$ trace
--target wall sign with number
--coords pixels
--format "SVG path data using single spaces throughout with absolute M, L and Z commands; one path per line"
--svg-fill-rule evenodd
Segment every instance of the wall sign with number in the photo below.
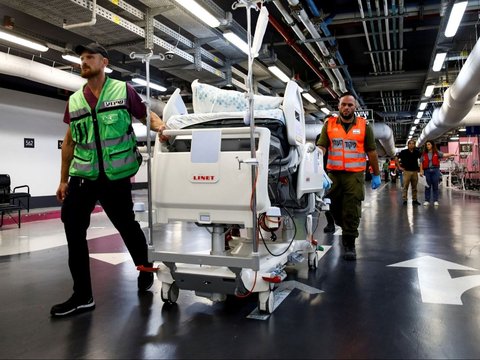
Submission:
M 24 138 L 24 148 L 34 148 L 35 146 L 35 139 L 33 138 Z

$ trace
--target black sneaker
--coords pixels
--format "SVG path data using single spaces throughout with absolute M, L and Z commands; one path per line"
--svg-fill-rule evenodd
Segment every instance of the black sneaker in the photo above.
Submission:
M 344 256 L 343 256 L 345 260 L 350 261 L 355 261 L 356 259 L 356 251 L 355 246 L 346 246 L 345 249 Z
M 95 303 L 93 297 L 90 297 L 86 299 L 82 299 L 78 297 L 74 293 L 65 303 L 57 304 L 52 307 L 50 312 L 51 316 L 56 317 L 68 316 L 76 314 L 87 311 L 92 311 L 95 307 Z
M 407 200 L 404 200 L 403 203 L 403 205 L 407 205 Z
M 152 287 L 154 280 L 154 276 L 153 272 L 140 271 L 140 273 L 137 279 L 138 290 L 141 291 L 146 291 Z
M 416 201 L 418 200 L 413 200 L 412 203 L 412 205 L 418 206 L 421 205 L 420 202 Z
M 327 224 L 327 226 L 323 228 L 324 233 L 331 233 L 335 232 L 335 225 L 333 224 Z

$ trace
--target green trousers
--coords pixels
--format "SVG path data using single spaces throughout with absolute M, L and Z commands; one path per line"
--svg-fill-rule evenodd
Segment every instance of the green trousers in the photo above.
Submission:
M 361 216 L 361 206 L 365 196 L 365 176 L 364 172 L 352 172 L 332 171 L 327 174 L 333 182 L 332 186 L 326 196 L 331 199 L 330 209 L 336 224 L 342 228 L 342 235 L 349 236 L 358 237 L 358 228 Z

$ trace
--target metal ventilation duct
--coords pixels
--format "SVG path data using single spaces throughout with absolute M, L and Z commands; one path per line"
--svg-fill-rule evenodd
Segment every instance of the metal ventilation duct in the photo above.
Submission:
M 423 130 L 417 142 L 416 146 L 421 146 L 428 140 L 433 140 L 444 134 L 451 129 L 459 126 L 463 120 L 473 107 L 480 92 L 480 46 L 479 39 L 469 56 L 452 86 L 445 91 L 443 104 L 440 109 L 435 110 L 431 120 Z

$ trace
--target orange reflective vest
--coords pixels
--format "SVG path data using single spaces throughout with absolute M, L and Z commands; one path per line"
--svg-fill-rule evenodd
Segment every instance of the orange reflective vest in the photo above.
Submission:
M 328 150 L 327 169 L 336 171 L 363 172 L 366 168 L 366 154 L 364 148 L 364 143 L 366 132 L 367 120 L 361 117 L 356 117 L 356 123 L 352 125 L 347 134 L 340 120 L 337 124 L 337 118 L 330 118 L 327 122 L 327 134 L 330 140 L 330 145 Z
M 396 167 L 396 165 L 395 160 L 391 160 L 389 164 L 389 169 L 395 169 Z

